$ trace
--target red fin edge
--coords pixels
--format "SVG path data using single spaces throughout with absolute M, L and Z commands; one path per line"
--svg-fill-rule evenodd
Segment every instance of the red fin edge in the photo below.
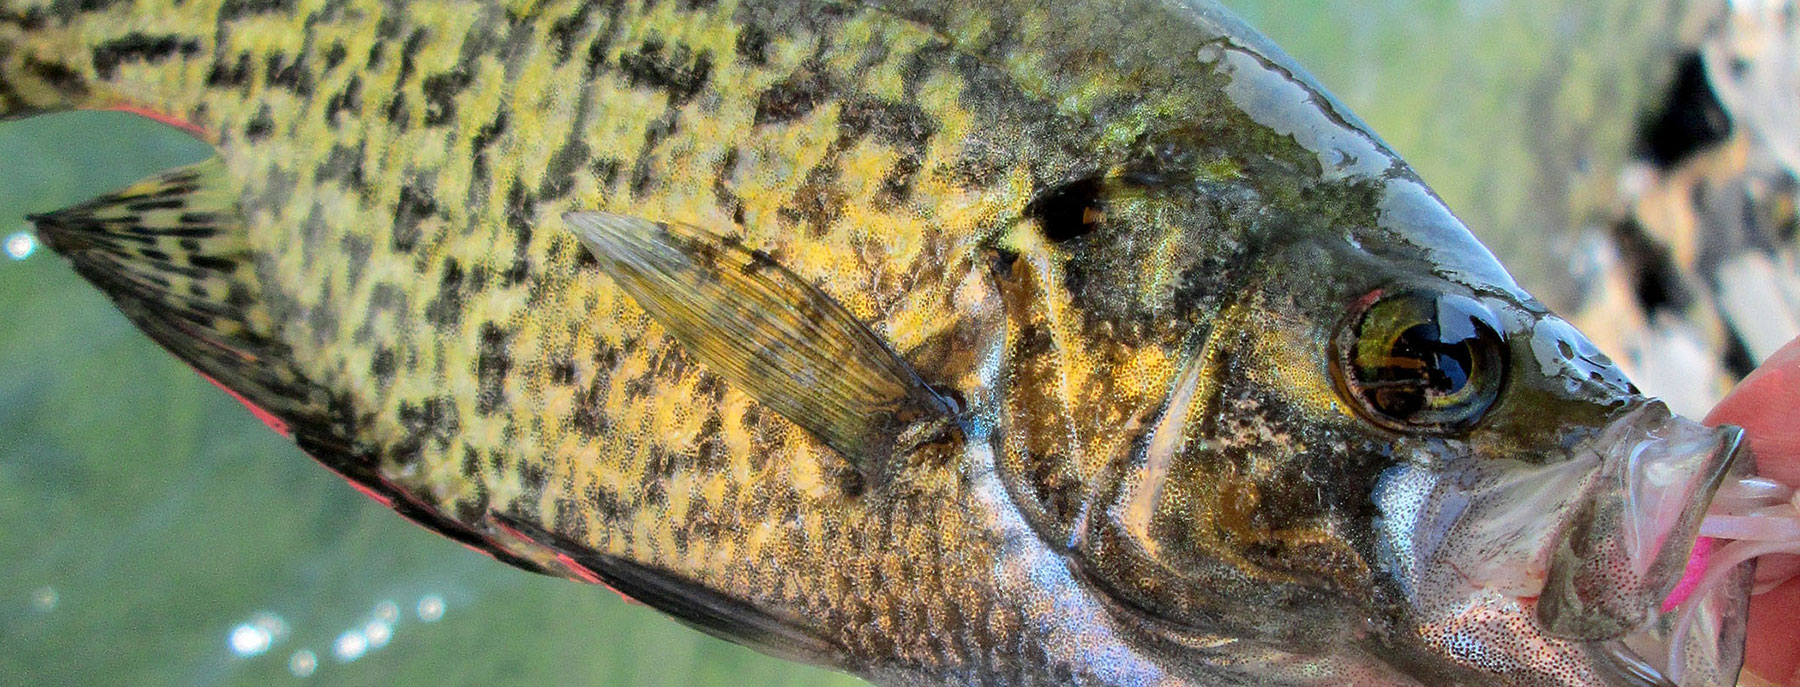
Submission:
M 601 586 L 617 595 L 628 604 L 644 606 L 645 604 L 609 585 L 595 572 L 568 555 L 533 539 L 517 529 L 507 524 L 499 518 L 490 517 L 489 521 L 493 526 L 510 535 L 524 541 L 551 548 L 557 561 L 579 580 Z
M 212 141 L 213 137 L 209 131 L 181 117 L 138 105 L 122 104 L 98 108 L 99 111 L 121 112 L 143 117 L 163 124 L 183 130 L 204 141 Z
M 258 419 L 272 430 L 285 438 L 293 439 L 293 431 L 287 422 L 253 402 L 235 390 L 225 385 L 206 373 L 195 370 L 200 376 L 238 401 Z

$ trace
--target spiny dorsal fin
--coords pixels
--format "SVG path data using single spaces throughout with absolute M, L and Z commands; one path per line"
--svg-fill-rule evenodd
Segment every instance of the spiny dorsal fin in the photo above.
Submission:
M 921 428 L 940 424 L 955 414 L 955 404 L 932 390 L 891 348 L 831 297 L 765 255 L 694 227 L 599 212 L 582 212 L 564 216 L 610 276 L 703 364 L 808 431 L 852 462 L 865 476 L 878 484 L 889 471 L 889 461 L 904 443 L 921 441 Z

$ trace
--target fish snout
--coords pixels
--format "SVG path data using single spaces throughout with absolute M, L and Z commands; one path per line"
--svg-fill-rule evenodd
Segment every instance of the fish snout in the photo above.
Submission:
M 1719 598 L 1699 600 L 1713 610 L 1701 628 L 1676 623 L 1664 601 L 1686 572 L 1701 522 L 1716 492 L 1727 479 L 1751 473 L 1750 453 L 1740 450 L 1743 432 L 1735 427 L 1710 428 L 1672 414 L 1661 402 L 1650 402 L 1612 423 L 1594 446 L 1601 462 L 1584 502 L 1579 505 L 1552 554 L 1543 591 L 1535 604 L 1538 619 L 1547 634 L 1565 639 L 1602 643 L 1621 673 L 1640 676 L 1642 684 L 1672 684 L 1664 658 L 1675 644 L 1694 666 L 1707 668 L 1684 675 L 1681 684 L 1709 685 L 1703 674 L 1734 675 L 1741 654 L 1743 607 L 1748 590 L 1727 584 L 1708 593 Z
M 1739 449 L 1742 432 L 1735 428 L 1710 428 L 1671 414 L 1662 403 L 1652 401 L 1613 423 L 1595 445 L 1601 461 L 1586 499 L 1572 516 L 1552 557 L 1536 613 L 1546 630 L 1557 637 L 1590 641 L 1616 638 L 1648 622 L 1660 609 L 1660 602 L 1683 575 L 1701 520 L 1713 496 L 1728 475 L 1749 469 Z

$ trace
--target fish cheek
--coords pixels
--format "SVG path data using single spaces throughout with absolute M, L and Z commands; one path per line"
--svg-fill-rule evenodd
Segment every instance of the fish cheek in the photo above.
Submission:
M 1319 647 L 1341 639 L 1372 602 L 1370 538 L 1359 533 L 1371 515 L 1368 494 L 1388 457 L 1373 436 L 1358 436 L 1352 417 L 1326 400 L 1330 390 L 1315 364 L 1297 362 L 1294 326 L 1283 330 L 1285 314 L 1252 299 L 1227 314 L 1188 359 L 1172 383 L 1167 404 L 1101 486 L 1104 490 L 1090 507 L 1079 555 L 1092 581 L 1130 609 L 1186 628 L 1280 642 L 1294 648 Z

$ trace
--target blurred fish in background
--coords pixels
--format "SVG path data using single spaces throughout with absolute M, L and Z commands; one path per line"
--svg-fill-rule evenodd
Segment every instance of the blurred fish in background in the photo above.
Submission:
M 411 526 L 357 496 L 140 336 L 95 292 L 32 246 L 22 215 L 61 207 L 205 154 L 201 145 L 127 115 L 86 113 L 0 125 L 0 235 L 10 260 L 0 268 L 0 352 L 9 370 L 0 380 L 0 582 L 0 684 L 265 684 L 313 680 L 335 684 L 858 684 L 849 678 L 769 659 L 700 635 L 591 589 L 515 573 Z M 1569 317 L 1647 389 L 1696 416 L 1775 347 L 1800 333 L 1795 241 L 1800 35 L 1792 2 L 1595 2 L 1561 8 L 1495 0 L 1250 2 L 1227 3 L 1311 68 L 1419 170 L 1532 291 Z M 104 170 L 84 179 L 69 170 Z

